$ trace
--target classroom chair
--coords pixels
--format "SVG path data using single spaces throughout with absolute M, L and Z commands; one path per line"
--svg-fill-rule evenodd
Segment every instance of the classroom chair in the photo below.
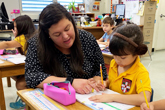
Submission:
M 148 50 L 148 53 L 150 57 L 151 62 L 152 61 L 151 54 L 148 47 L 148 44 L 150 44 L 150 42 L 144 41 L 143 43 L 147 46 Z
M 151 89 L 152 89 L 151 99 L 150 97 L 150 102 L 154 101 L 153 100 L 154 91 L 152 87 Z

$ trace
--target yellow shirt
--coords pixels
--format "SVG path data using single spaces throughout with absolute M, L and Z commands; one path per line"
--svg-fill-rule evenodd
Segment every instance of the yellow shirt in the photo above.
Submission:
M 23 53 L 24 51 L 26 55 L 25 49 L 26 47 L 25 46 L 26 40 L 24 35 L 23 34 L 19 36 L 14 39 L 16 41 L 21 44 L 22 47 L 21 47 L 23 51 Z
M 124 94 L 138 94 L 143 91 L 141 85 L 140 79 L 142 80 L 143 84 L 144 90 L 147 91 L 151 92 L 150 80 L 148 71 L 147 70 L 140 61 L 140 59 L 138 56 L 135 62 L 128 70 L 124 72 L 119 75 L 118 76 L 117 67 L 118 67 L 117 64 L 114 59 L 111 61 L 109 71 L 109 83 L 110 81 L 109 89 L 110 89 L 119 93 Z

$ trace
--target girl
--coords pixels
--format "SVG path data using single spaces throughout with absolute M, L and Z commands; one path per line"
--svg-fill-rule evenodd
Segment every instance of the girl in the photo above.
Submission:
M 110 45 L 109 47 L 110 51 L 113 55 L 114 59 L 111 61 L 109 71 L 109 78 L 108 80 L 104 82 L 104 87 L 106 87 L 110 89 L 119 93 L 121 94 L 104 94 L 90 97 L 89 99 L 92 101 L 99 102 L 116 102 L 134 105 L 141 106 L 139 105 L 146 101 L 145 100 L 141 85 L 140 80 L 142 80 L 147 98 L 148 101 L 150 101 L 151 91 L 150 81 L 149 74 L 145 67 L 142 64 L 138 55 L 142 55 L 146 53 L 147 51 L 147 46 L 143 44 L 143 35 L 140 29 L 137 25 L 133 24 L 129 24 L 127 23 L 121 25 L 114 30 L 112 40 L 110 41 Z M 101 83 L 97 84 L 97 85 L 101 87 Z
M 102 44 L 106 46 L 107 48 L 108 46 L 111 38 L 110 34 L 112 33 L 112 30 L 114 26 L 114 19 L 113 21 L 111 17 L 106 17 L 105 19 L 104 17 L 103 24 L 103 31 L 106 33 L 98 40 L 97 41 L 98 44 Z
M 26 55 L 27 49 L 27 42 L 33 34 L 35 32 L 35 28 L 33 23 L 30 17 L 26 15 L 24 15 L 17 17 L 14 21 L 14 30 L 12 30 L 15 37 L 15 39 L 11 41 L 7 41 L 3 42 L 0 43 L 0 49 L 15 48 L 17 48 L 19 52 L 20 53 L 24 55 Z M 16 81 L 16 86 L 17 90 L 27 89 L 25 88 L 27 88 L 26 84 L 25 77 L 24 75 L 19 75 L 21 76 L 16 76 L 10 77 Z M 19 102 L 10 103 L 10 107 L 18 109 L 19 108 L 25 106 L 23 105 L 21 100 L 17 101 Z
M 33 23 L 30 17 L 26 15 L 24 15 L 17 17 L 14 21 L 14 30 L 12 30 L 15 37 L 15 39 L 11 41 L 5 41 L 0 43 L 0 49 L 15 48 L 17 48 L 19 52 L 20 53 L 24 55 L 26 55 L 27 47 L 27 41 L 32 35 L 35 31 L 35 28 Z M 26 88 L 26 84 L 25 80 L 24 75 L 22 76 L 16 76 L 12 77 L 16 82 L 16 86 L 17 90 L 21 90 Z

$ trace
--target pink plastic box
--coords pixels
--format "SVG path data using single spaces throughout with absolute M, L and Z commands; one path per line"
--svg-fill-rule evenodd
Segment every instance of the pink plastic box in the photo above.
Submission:
M 68 105 L 72 104 L 76 102 L 76 99 L 75 92 L 76 94 L 75 90 L 71 85 L 69 81 L 61 82 L 57 82 L 53 81 L 52 83 L 45 83 L 44 86 L 44 94 L 49 97 L 55 100 L 64 105 Z M 61 88 L 65 88 L 65 90 L 63 89 Z
M 14 8 L 13 13 L 20 13 L 20 10 L 19 9 L 15 9 Z

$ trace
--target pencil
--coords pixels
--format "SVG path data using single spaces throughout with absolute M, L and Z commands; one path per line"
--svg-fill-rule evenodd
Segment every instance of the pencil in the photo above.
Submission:
M 101 78 L 102 86 L 103 84 L 103 78 L 102 69 L 102 65 L 100 63 L 100 68 Z
M 142 80 L 140 80 L 142 88 L 144 95 L 147 106 L 149 109 L 149 106 L 146 95 L 144 89 L 143 85 Z

